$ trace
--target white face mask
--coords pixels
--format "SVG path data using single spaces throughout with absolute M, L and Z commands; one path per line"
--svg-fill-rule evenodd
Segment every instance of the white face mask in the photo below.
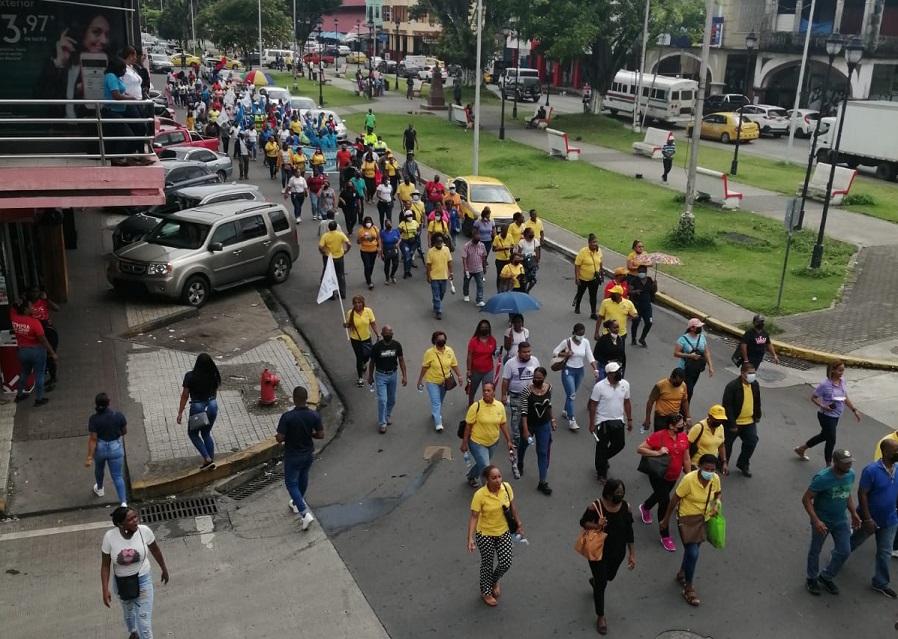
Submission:
M 755 372 L 750 374 L 746 374 L 746 382 L 749 384 L 753 384 L 756 380 L 756 376 Z
M 365 224 L 365 228 L 372 228 L 373 224 L 370 222 L 366 223 Z

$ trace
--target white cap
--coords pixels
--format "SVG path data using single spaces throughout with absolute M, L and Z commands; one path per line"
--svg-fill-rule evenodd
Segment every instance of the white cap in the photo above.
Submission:
M 620 368 L 620 364 L 613 361 L 608 363 L 605 367 L 605 372 L 610 373 L 617 372 Z

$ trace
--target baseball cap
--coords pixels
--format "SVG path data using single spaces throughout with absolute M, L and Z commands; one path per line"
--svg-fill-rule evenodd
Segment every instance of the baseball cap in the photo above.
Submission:
M 615 293 L 623 295 L 623 289 L 620 285 L 616 285 L 610 289 L 609 293 L 613 294 Z
M 766 320 L 765 319 L 764 315 L 760 314 L 756 314 L 753 318 L 753 323 L 763 322 Z
M 832 455 L 833 459 L 838 462 L 853 462 L 854 460 L 849 450 L 835 450 Z
M 704 326 L 703 322 L 697 318 L 693 318 L 689 320 L 688 324 L 688 328 L 698 328 Z
M 625 275 L 628 273 L 627 269 L 622 267 L 619 267 L 614 270 L 614 275 Z
M 710 407 L 708 411 L 708 415 L 713 418 L 719 420 L 726 420 L 727 418 L 726 412 L 723 406 L 719 404 Z
M 605 373 L 612 373 L 617 372 L 620 368 L 620 364 L 613 361 L 606 364 L 605 369 Z
M 418 189 L 414 189 L 416 190 L 413 190 L 412 195 L 420 195 L 420 191 Z

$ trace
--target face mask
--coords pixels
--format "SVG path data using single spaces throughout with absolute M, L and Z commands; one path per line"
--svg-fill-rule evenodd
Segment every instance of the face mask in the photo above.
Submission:
M 701 334 L 703 329 L 701 327 L 697 327 L 699 328 L 694 329 L 695 334 Z
M 490 329 L 486 327 L 483 327 L 479 329 L 479 334 L 482 335 L 488 335 L 490 331 Z
M 759 322 L 761 323 L 757 323 L 754 325 L 756 329 L 761 330 L 764 328 L 764 322 Z
M 477 238 L 472 238 L 471 241 L 475 246 L 477 244 L 481 241 Z
M 637 273 L 637 277 L 640 279 L 646 279 L 647 275 L 647 273 Z
M 583 336 L 581 335 L 576 335 L 572 338 L 575 343 L 581 343 L 583 339 Z
M 746 374 L 746 381 L 749 385 L 750 384 L 754 383 L 756 380 L 756 373 Z
M 420 200 L 420 196 L 418 195 L 413 195 L 412 198 L 412 200 L 416 202 Z
M 442 347 L 446 345 L 446 340 L 444 339 L 439 339 L 435 342 L 437 347 Z
M 383 335 L 383 341 L 387 343 L 391 342 L 393 337 L 392 335 Z
M 622 495 L 614 494 L 610 497 L 610 501 L 615 504 L 619 504 L 623 502 L 624 496 Z
M 675 431 L 678 433 L 680 433 L 684 432 L 685 428 L 685 426 L 680 426 L 676 428 L 675 427 Z
M 534 387 L 539 388 L 541 388 L 543 386 L 544 382 L 544 380 L 535 380 L 534 378 L 533 383 Z
M 701 472 L 700 470 L 701 477 L 707 481 L 711 481 L 715 474 L 716 473 L 707 471 L 702 470 Z
M 370 222 L 366 223 L 365 224 L 365 228 L 372 228 L 373 224 Z

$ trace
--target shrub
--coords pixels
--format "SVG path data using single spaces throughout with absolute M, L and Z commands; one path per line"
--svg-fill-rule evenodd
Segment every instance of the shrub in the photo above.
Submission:
M 844 198 L 843 205 L 848 206 L 876 206 L 877 203 L 874 197 L 865 193 L 856 193 L 854 194 L 849 194 Z
M 665 235 L 662 241 L 662 246 L 667 249 L 674 250 L 688 248 L 710 248 L 716 245 L 715 239 L 712 235 L 705 233 L 696 233 L 681 225 L 677 225 L 668 231 Z

